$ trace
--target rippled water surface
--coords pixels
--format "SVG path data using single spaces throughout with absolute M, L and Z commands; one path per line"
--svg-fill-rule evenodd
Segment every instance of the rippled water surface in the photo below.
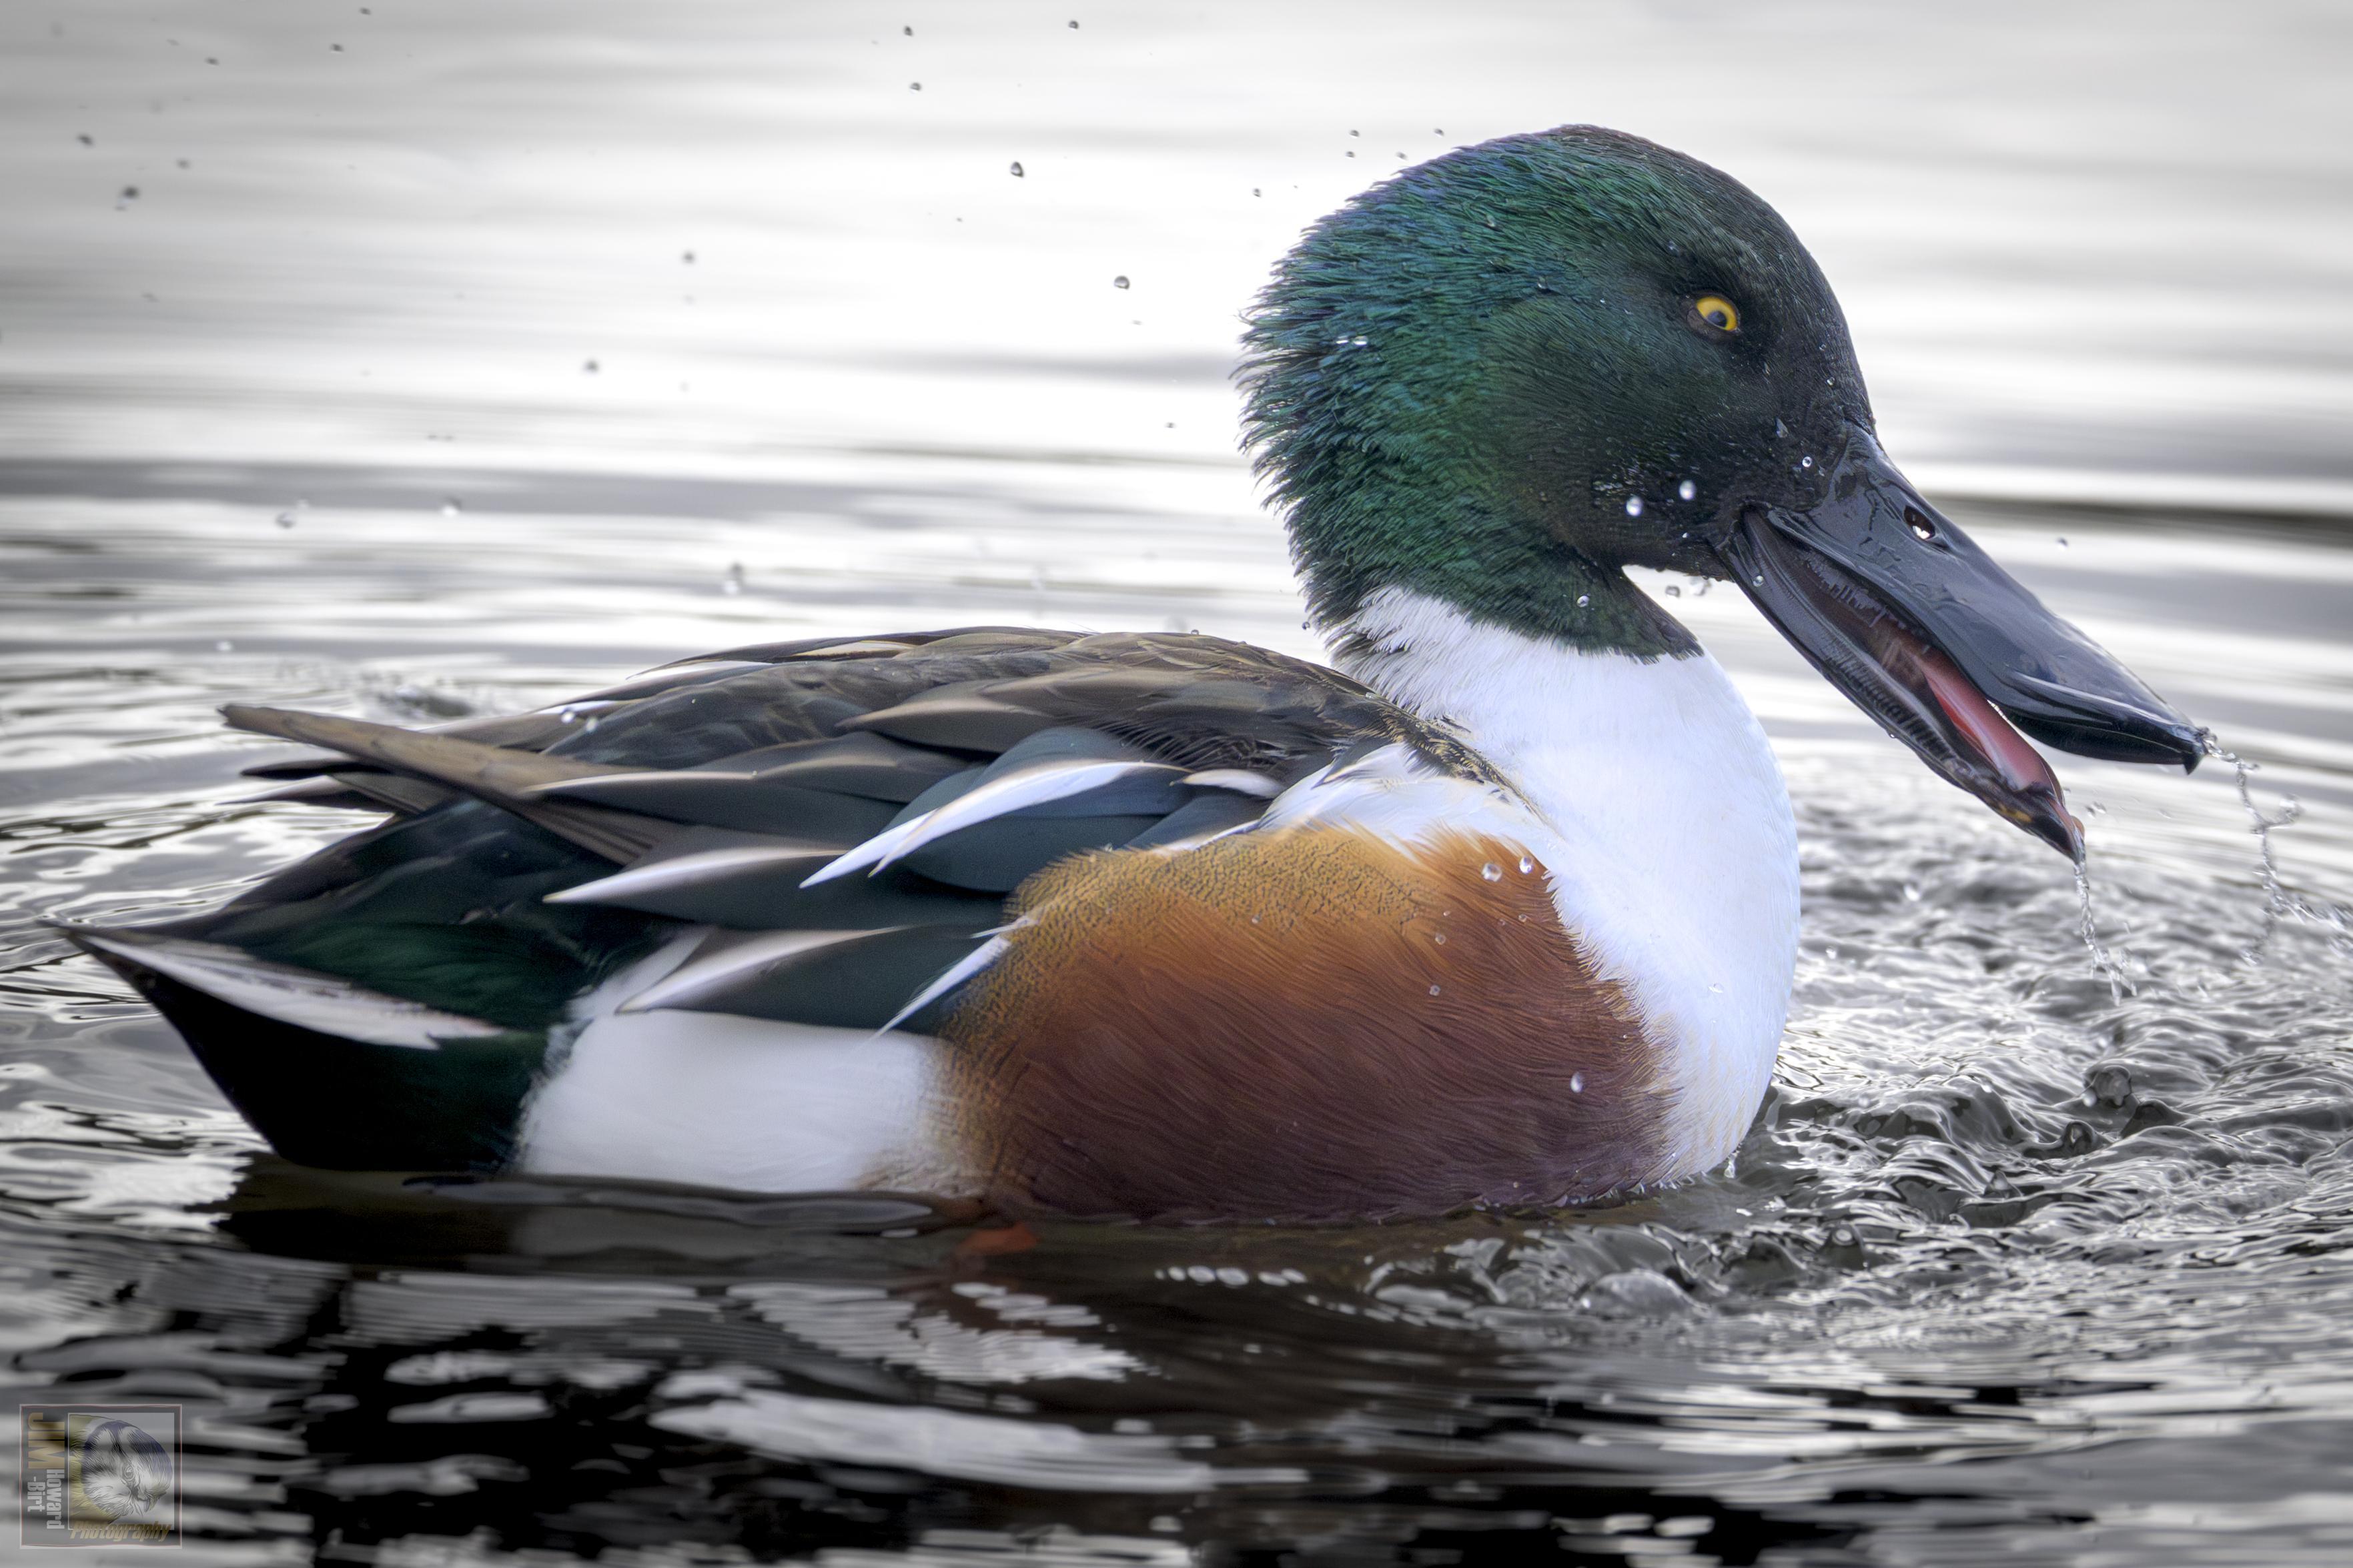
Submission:
M 185 1405 L 191 1554 L 205 1561 L 1043 1563 L 2339 1563 L 2353 1560 L 2353 951 L 2336 904 L 2353 897 L 2353 326 L 2347 26 L 2332 9 L 1652 7 L 1151 8 L 38 5 L 0 13 L 0 1357 L 19 1396 Z M 1280 540 L 1230 447 L 1233 314 L 1299 226 L 1398 158 L 1571 118 L 1621 123 L 1733 168 L 1783 207 L 1841 287 L 1895 454 L 2023 579 L 2259 767 L 2275 881 L 2227 764 L 2184 777 L 2067 759 L 2060 770 L 2091 831 L 2095 920 L 2128 991 L 2094 970 L 2063 864 L 1927 773 L 1810 673 L 1731 590 L 1651 582 L 1731 668 L 1774 735 L 1801 818 L 1807 931 L 1778 1083 L 1730 1171 L 1610 1210 L 1350 1230 L 1045 1228 L 1031 1250 L 895 1199 L 758 1200 L 638 1188 L 322 1175 L 273 1160 L 151 1013 L 36 923 L 199 908 L 352 826 L 340 813 L 238 802 L 260 742 L 219 732 L 217 703 L 264 700 L 417 721 L 532 706 L 693 649 L 818 631 L 996 621 L 1204 628 L 1308 654 Z

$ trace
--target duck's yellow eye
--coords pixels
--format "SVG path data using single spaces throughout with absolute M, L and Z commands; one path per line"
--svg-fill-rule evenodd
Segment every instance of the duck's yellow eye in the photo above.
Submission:
M 1725 332 L 1736 332 L 1740 330 L 1741 319 L 1738 308 L 1721 295 L 1710 294 L 1699 297 L 1693 302 L 1692 310 L 1694 321 Z

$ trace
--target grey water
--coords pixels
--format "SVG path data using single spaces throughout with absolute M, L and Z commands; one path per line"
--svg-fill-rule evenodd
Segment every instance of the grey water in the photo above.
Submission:
M 183 1405 L 187 1559 L 211 1563 L 2345 1563 L 2353 1552 L 2353 17 L 2330 5 L 1123 5 L 116 3 L 17 0 L 0 18 L 0 1379 L 16 1398 Z M 804 634 L 982 622 L 1198 628 L 1310 654 L 1280 539 L 1232 443 L 1235 316 L 1298 227 L 1384 172 L 1461 142 L 1575 119 L 1622 125 L 1728 167 L 1782 208 L 1841 290 L 1892 452 L 1992 552 L 2242 757 L 2183 775 L 2058 759 L 2090 840 L 2088 910 L 2061 860 L 1933 778 L 1809 672 L 1732 591 L 1648 580 L 1732 670 L 1773 735 L 1800 818 L 1806 927 L 1790 1024 L 1772 1095 L 1730 1169 L 1614 1208 L 1352 1229 L 1046 1227 L 1025 1251 L 954 1215 L 874 1196 L 788 1201 L 599 1184 L 322 1175 L 272 1159 L 152 1014 L 38 921 L 138 919 L 206 905 L 354 825 L 345 814 L 241 800 L 264 744 L 219 731 L 216 704 L 256 700 L 420 722 L 542 704 L 692 650 Z

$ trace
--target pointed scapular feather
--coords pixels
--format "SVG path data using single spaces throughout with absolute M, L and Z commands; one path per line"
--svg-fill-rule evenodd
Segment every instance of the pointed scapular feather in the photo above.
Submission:
M 543 901 L 555 904 L 600 903 L 639 909 L 673 905 L 720 887 L 774 884 L 795 890 L 807 873 L 836 858 L 839 852 L 833 846 L 783 838 L 758 838 L 748 841 L 673 854 L 649 856 L 615 874 L 546 895 Z
M 1261 819 L 1265 807 L 1263 801 L 1254 796 L 1219 790 L 1202 794 L 1126 842 L 1124 847 L 1132 849 L 1190 847 Z
M 997 818 L 978 829 L 956 833 L 916 849 L 899 859 L 896 868 L 955 887 L 1008 894 L 1042 868 L 1070 854 L 1120 846 L 1155 825 L 1157 816 L 1122 815 L 1050 818 L 1021 816 Z
M 999 700 L 981 689 L 985 683 L 963 683 L 934 689 L 913 699 L 849 720 L 840 726 L 844 731 L 875 731 L 917 744 L 987 753 L 1001 753 L 1022 740 L 1054 722 L 1053 715 Z
M 620 1012 L 637 1013 L 661 1009 L 735 1014 L 780 1021 L 878 1029 L 902 1011 L 907 999 L 971 952 L 975 930 L 931 926 L 859 931 L 808 931 L 756 934 L 716 933 L 681 967 L 621 1005 Z
M 1043 760 L 1000 773 L 993 767 L 972 787 L 853 848 L 804 884 L 813 886 L 868 867 L 878 872 L 945 837 L 991 822 L 1004 847 L 996 854 L 976 846 L 993 867 L 979 882 L 969 880 L 976 868 L 969 853 L 951 876 L 935 868 L 936 858 L 916 868 L 928 875 L 965 886 L 992 887 L 1008 873 L 1007 851 L 1018 859 L 1033 852 L 1031 845 L 1091 845 L 1103 837 L 1102 831 L 1064 826 L 1039 830 L 1044 820 L 1140 816 L 1154 820 L 1180 803 L 1182 769 L 1146 761 Z M 1019 816 L 1020 827 L 996 819 Z
M 592 700 L 584 700 L 553 708 L 519 714 L 462 719 L 403 732 L 449 737 L 491 746 L 536 752 L 578 731 L 582 720 L 627 704 Z M 244 775 L 260 778 L 301 779 L 349 769 L 353 758 L 336 751 L 264 762 L 240 770 Z
M 697 768 L 658 772 L 606 772 L 588 776 L 554 781 L 529 792 L 534 800 L 574 802 L 678 822 L 750 832 L 779 834 L 846 847 L 881 829 L 894 816 L 892 802 L 775 782 L 754 773 Z
M 849 637 L 824 637 L 735 647 L 678 661 L 660 668 L 669 669 L 708 660 L 730 660 L 771 664 L 797 659 L 886 657 L 953 642 L 1004 644 L 1026 648 L 1058 647 L 1071 640 L 1073 635 L 1023 627 L 985 626 L 922 632 L 871 634 Z
M 740 754 L 725 762 L 728 772 L 749 772 L 764 783 L 828 791 L 902 804 L 913 800 L 941 779 L 962 770 L 965 764 L 959 759 L 938 751 L 905 744 L 879 734 L 862 731 L 823 740 L 789 742 Z
M 958 889 L 940 887 L 902 871 L 806 889 L 799 886 L 813 868 L 832 859 L 837 850 L 827 847 L 807 855 L 788 840 L 718 829 L 688 828 L 678 838 L 616 875 L 549 894 L 544 901 L 565 905 L 602 905 L 698 923 L 748 930 L 858 929 L 937 924 L 966 926 L 993 918 L 1000 900 Z
M 457 792 L 422 779 L 390 773 L 368 771 L 351 771 L 331 773 L 329 779 L 352 793 L 375 804 L 378 809 L 388 808 L 405 816 L 417 816 L 457 796 Z
M 587 805 L 534 799 L 533 787 L 565 779 L 611 773 L 611 767 L 343 717 L 232 704 L 221 711 L 234 727 L 342 752 L 349 757 L 455 789 L 494 805 L 607 858 L 626 864 L 676 832 L 668 824 Z
M 1213 768 L 1187 773 L 1181 781 L 1186 785 L 1199 789 L 1212 789 L 1232 792 L 1262 799 L 1271 799 L 1281 794 L 1285 786 L 1282 782 L 1266 774 L 1238 768 Z
M 724 655 L 710 655 L 659 667 L 590 694 L 580 702 L 638 700 L 754 668 L 765 662 L 731 658 Z
M 504 1026 L 392 997 L 323 973 L 261 961 L 234 947 L 134 931 L 59 928 L 69 939 L 117 968 L 145 969 L 246 1012 L 322 1034 L 361 1043 L 435 1050 L 446 1040 L 508 1034 Z
M 1001 957 L 1009 945 L 1005 934 L 987 933 L 987 940 L 916 994 L 879 1026 L 881 1032 L 895 1028 L 934 1003 L 956 990 Z

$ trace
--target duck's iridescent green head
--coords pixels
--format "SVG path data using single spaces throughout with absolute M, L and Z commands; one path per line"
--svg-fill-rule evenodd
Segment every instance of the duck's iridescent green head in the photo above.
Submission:
M 1317 224 L 1276 270 L 1246 333 L 1247 434 L 1289 523 L 1314 612 L 1327 627 L 1343 627 L 1368 595 L 1399 588 L 1527 636 L 1651 658 L 1692 651 L 1688 633 L 1622 575 L 1633 564 L 1734 579 L 1827 677 L 1945 775 L 2063 850 L 2081 845 L 2049 771 L 2000 714 L 2045 742 L 2100 756 L 2195 764 L 2201 735 L 2077 631 L 2052 616 L 1906 483 L 1878 449 L 1871 408 L 1837 300 L 1815 262 L 1772 208 L 1723 173 L 1637 138 L 1593 127 L 1569 127 L 1466 147 L 1392 177 Z

